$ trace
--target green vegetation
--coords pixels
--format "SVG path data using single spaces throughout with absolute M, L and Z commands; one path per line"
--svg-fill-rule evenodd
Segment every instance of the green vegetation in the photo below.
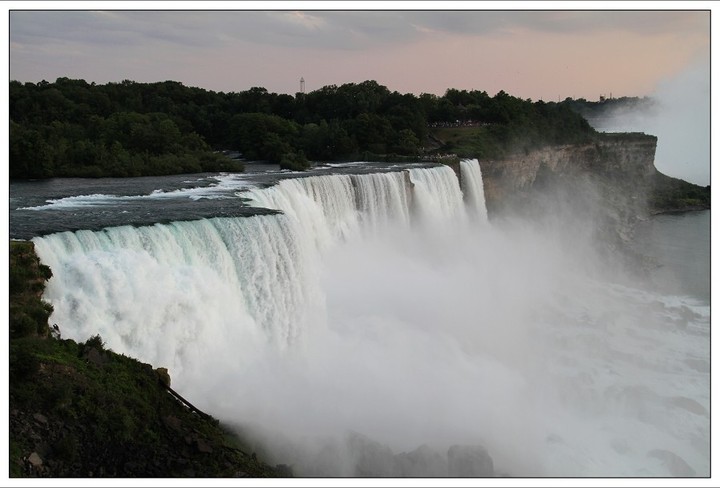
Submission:
M 655 213 L 705 209 L 710 209 L 711 193 L 710 185 L 704 187 L 687 182 L 683 180 L 670 177 L 658 172 L 654 177 L 652 191 L 649 203 Z
M 271 93 L 259 86 L 243 92 L 218 93 L 170 81 L 146 84 L 129 81 L 101 85 L 61 77 L 54 82 L 29 83 L 10 81 L 10 178 L 132 176 L 213 171 L 242 171 L 242 163 L 221 156 L 220 150 L 240 151 L 244 159 L 269 161 L 290 169 L 307 169 L 310 161 L 353 160 L 370 154 L 405 160 L 439 152 L 456 151 L 464 157 L 496 156 L 519 147 L 527 149 L 538 146 L 587 140 L 594 132 L 583 118 L 564 105 L 518 99 L 502 91 L 491 98 L 485 91 L 448 89 L 444 96 L 401 94 L 372 81 L 327 86 L 306 94 L 287 95 Z M 445 132 L 451 127 L 476 127 L 477 137 L 468 145 L 455 147 Z
M 297 171 L 301 171 L 310 168 L 310 163 L 301 149 L 301 151 L 297 154 L 291 151 L 284 153 L 281 158 L 279 163 L 281 169 L 287 169 Z
M 10 441 L 10 476 L 15 477 L 188 477 L 285 476 L 291 474 L 287 468 L 268 466 L 240 449 L 242 441 L 220 426 L 217 420 L 190 410 L 174 397 L 163 384 L 162 372 L 126 356 L 107 350 L 100 336 L 95 336 L 82 343 L 60 339 L 56 330 L 48 327 L 47 319 L 51 309 L 40 297 L 50 270 L 38 262 L 32 243 L 12 241 L 10 251 L 11 274 L 10 299 L 11 316 L 9 357 Z
M 460 127 L 434 128 L 431 132 L 435 141 L 442 145 L 437 150 L 449 153 L 456 154 L 460 157 L 476 157 L 480 159 L 494 159 L 499 158 L 503 155 L 505 145 L 491 132 L 495 126 L 485 126 L 481 127 Z
M 533 103 L 529 100 L 523 100 L 511 96 L 502 91 L 490 99 L 485 92 L 448 90 L 444 98 L 454 101 L 454 105 L 442 104 L 456 119 L 458 123 L 437 122 L 431 123 L 431 138 L 440 145 L 438 151 L 454 153 L 461 157 L 474 157 L 482 159 L 493 159 L 519 152 L 525 152 L 549 145 L 585 143 L 592 141 L 596 133 L 582 117 L 563 105 L 540 101 Z
M 47 266 L 41 264 L 34 251 L 34 246 L 31 242 L 11 241 L 10 250 L 9 275 L 10 311 L 9 320 L 9 332 L 11 338 L 30 336 L 37 336 L 44 337 L 48 335 L 48 318 L 52 312 L 52 306 L 41 299 L 46 280 L 53 275 Z

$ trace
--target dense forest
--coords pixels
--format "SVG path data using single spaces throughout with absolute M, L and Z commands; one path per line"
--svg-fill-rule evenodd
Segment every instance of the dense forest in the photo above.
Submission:
M 373 81 L 326 86 L 313 92 L 292 95 L 271 93 L 258 86 L 242 92 L 221 93 L 187 86 L 177 82 L 139 83 L 127 80 L 103 85 L 60 77 L 53 83 L 44 81 L 37 83 L 10 82 L 9 99 L 10 129 L 10 178 L 134 176 L 213 171 L 242 171 L 242 162 L 223 156 L 223 151 L 239 151 L 245 160 L 265 160 L 292 169 L 303 169 L 313 161 L 334 161 L 380 158 L 418 158 L 439 148 L 432 133 L 451 127 L 473 127 L 476 143 L 465 156 L 498 157 L 510 151 L 560 143 L 575 143 L 589 140 L 596 134 L 584 118 L 564 103 L 523 100 L 501 91 L 492 97 L 483 91 L 448 89 L 444 96 L 401 94 Z

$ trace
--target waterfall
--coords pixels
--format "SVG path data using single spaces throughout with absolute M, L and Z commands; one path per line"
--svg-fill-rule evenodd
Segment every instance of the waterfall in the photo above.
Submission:
M 122 226 L 98 231 L 65 232 L 34 239 L 38 254 L 53 270 L 53 277 L 48 283 L 44 298 L 56 307 L 51 319 L 62 327 L 66 336 L 80 340 L 99 333 L 112 349 L 158 364 L 167 364 L 180 371 L 199 358 L 185 355 L 189 348 L 197 353 L 197 345 L 209 349 L 219 337 L 246 342 L 270 340 L 282 345 L 292 341 L 317 299 L 311 295 L 316 289 L 306 268 L 312 265 L 312 256 L 294 234 L 295 229 L 287 217 L 279 215 L 242 218 L 222 218 L 139 227 Z
M 64 327 L 66 336 L 81 340 L 98 333 L 115 351 L 129 353 L 151 362 L 181 370 L 198 358 L 189 357 L 196 341 L 211 350 L 213 337 L 231 337 L 239 341 L 271 341 L 281 349 L 294 342 L 304 329 L 324 323 L 323 294 L 318 285 L 317 270 L 322 253 L 338 243 L 362 236 L 377 234 L 394 227 L 409 228 L 413 221 L 440 224 L 440 219 L 455 220 L 465 218 L 465 208 L 458 181 L 450 167 L 440 167 L 361 175 L 326 175 L 284 180 L 269 188 L 248 190 L 239 194 L 256 206 L 280 210 L 283 214 L 236 218 L 217 218 L 140 227 L 123 226 L 97 231 L 64 232 L 34 239 L 40 258 L 54 270 L 44 297 L 56 308 L 51 320 Z
M 481 222 L 487 221 L 487 214 L 481 169 L 478 161 L 474 159 L 472 160 L 464 160 L 460 162 L 462 189 L 463 193 L 471 218 Z
M 462 195 L 459 182 L 453 170 L 449 166 L 438 167 L 435 171 L 427 171 L 416 169 L 409 170 L 410 180 L 414 186 L 415 206 L 417 212 L 423 222 L 428 225 L 463 224 L 466 216 Z

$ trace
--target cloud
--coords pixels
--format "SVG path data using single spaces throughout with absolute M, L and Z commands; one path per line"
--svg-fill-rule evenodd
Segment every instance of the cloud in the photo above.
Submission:
M 709 36 L 709 14 L 705 12 L 645 11 L 602 11 L 585 10 L 581 11 L 517 12 L 511 13 L 503 12 L 504 15 L 509 15 L 506 24 L 538 31 L 565 33 L 588 34 L 600 31 L 621 31 L 644 35 L 655 35 L 676 32 L 680 34 L 697 33 L 699 29 L 705 28 Z
M 407 38 L 430 33 L 484 35 L 510 33 L 521 29 L 528 31 L 585 34 L 601 31 L 625 31 L 648 36 L 673 32 L 683 35 L 704 30 L 709 36 L 709 14 L 705 12 L 641 11 L 518 11 L 442 10 L 438 11 L 352 12 L 335 12 L 317 13 L 344 27 L 375 34 L 384 33 L 387 39 Z M 388 25 L 392 27 L 388 29 L 377 29 Z
M 126 79 L 147 82 L 170 79 L 213 90 L 230 91 L 256 86 L 292 94 L 300 75 L 307 77 L 308 88 L 374 79 L 396 90 L 441 93 L 448 87 L 473 88 L 495 91 L 502 89 L 517 96 L 550 99 L 568 96 L 593 96 L 611 89 L 615 94 L 642 95 L 650 93 L 658 78 L 679 70 L 693 53 L 709 45 L 708 12 L 547 11 L 415 10 L 323 11 L 255 10 L 209 11 L 128 10 L 88 11 L 12 11 L 10 17 L 10 78 L 22 81 L 52 80 L 63 75 L 101 83 Z
M 709 34 L 709 16 L 706 12 L 639 11 L 470 11 L 419 11 L 405 10 L 383 11 L 250 11 L 243 10 L 223 11 L 34 11 L 11 12 L 11 40 L 21 44 L 34 44 L 52 41 L 94 43 L 101 45 L 144 45 L 160 43 L 186 48 L 220 46 L 229 42 L 245 42 L 293 47 L 309 47 L 329 49 L 357 49 L 416 40 L 423 37 L 441 34 L 489 35 L 512 32 L 519 29 L 543 32 L 586 33 L 601 30 L 623 30 L 650 35 L 671 32 L 681 35 L 705 30 Z

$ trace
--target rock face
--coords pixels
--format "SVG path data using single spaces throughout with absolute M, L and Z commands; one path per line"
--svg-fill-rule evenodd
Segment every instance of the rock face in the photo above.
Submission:
M 448 470 L 447 465 L 447 460 L 439 453 L 433 450 L 426 445 L 423 445 L 412 451 L 407 453 L 402 453 L 395 455 L 395 464 L 396 476 L 401 477 L 422 477 L 426 478 L 431 477 L 445 476 Z
M 481 160 L 487 208 L 491 218 L 510 213 L 518 213 L 531 218 L 553 215 L 563 218 L 570 208 L 578 218 L 589 220 L 605 235 L 618 243 L 630 240 L 635 222 L 648 214 L 647 200 L 656 172 L 654 161 L 657 138 L 650 135 L 631 133 L 627 134 L 605 134 L 595 142 L 583 145 L 571 145 L 548 147 L 529 151 L 500 160 Z
M 388 446 L 380 443 L 358 433 L 351 433 L 346 440 L 348 451 L 355 469 L 351 476 L 360 477 L 421 477 L 425 478 L 440 477 L 458 478 L 463 477 L 495 477 L 493 461 L 485 447 L 478 445 L 454 445 L 449 448 L 446 455 L 426 445 L 421 446 L 411 451 L 394 454 Z
M 548 147 L 513 156 L 502 160 L 480 160 L 485 186 L 485 193 L 488 207 L 496 210 L 500 208 L 502 202 L 520 197 L 532 191 L 537 183 L 545 184 L 547 178 L 572 179 L 587 175 L 596 180 L 610 182 L 629 188 L 643 183 L 648 184 L 656 171 L 654 161 L 657 139 L 654 135 L 634 134 L 607 134 L 597 142 L 584 145 L 569 145 Z
M 449 448 L 448 453 L 448 475 L 451 477 L 490 477 L 494 476 L 494 470 L 493 461 L 484 447 L 480 446 L 464 446 L 454 445 Z
M 349 453 L 354 460 L 355 466 L 354 476 L 359 477 L 386 477 L 393 476 L 394 472 L 394 465 L 393 454 L 390 448 L 357 433 L 351 433 L 348 437 L 347 442 Z
M 171 385 L 171 379 L 167 368 L 162 367 L 154 369 L 158 375 L 160 382 L 164 385 L 169 388 Z
M 357 432 L 348 432 L 343 439 L 338 438 L 328 439 L 310 448 L 295 446 L 283 452 L 287 444 L 278 438 L 278 447 L 267 445 L 260 449 L 275 452 L 274 462 L 281 458 L 290 462 L 296 475 L 300 477 L 322 478 L 331 477 L 412 478 L 475 478 L 496 477 L 493 460 L 489 451 L 481 445 L 454 445 L 449 448 L 424 444 L 414 449 L 397 453 L 388 445 Z
M 27 463 L 32 473 L 41 473 L 43 470 L 42 466 L 43 462 L 40 456 L 36 452 L 32 452 L 27 459 Z

